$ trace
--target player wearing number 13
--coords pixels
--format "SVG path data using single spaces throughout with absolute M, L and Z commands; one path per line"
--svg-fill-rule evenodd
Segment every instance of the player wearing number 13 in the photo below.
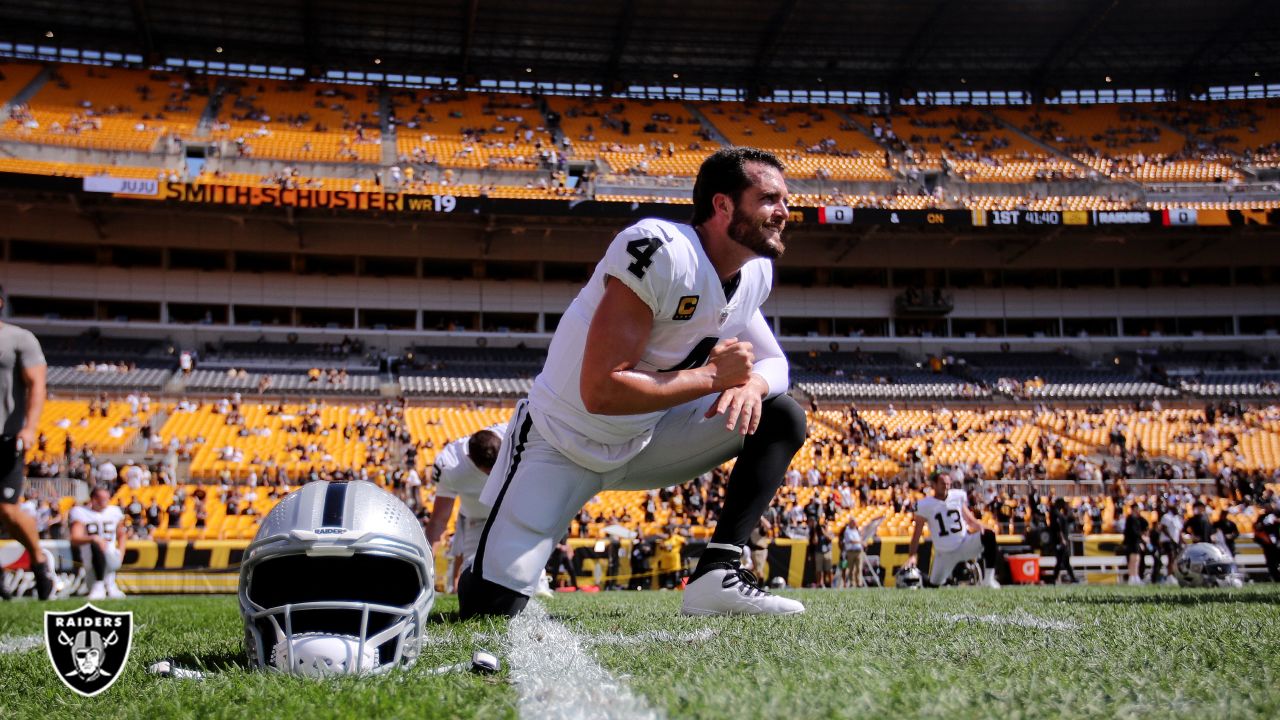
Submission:
M 694 187 L 694 217 L 691 225 L 645 219 L 618 234 L 557 327 L 544 369 L 534 382 L 528 401 L 518 405 L 480 501 L 492 507 L 474 562 L 460 583 L 461 616 L 518 614 L 523 608 L 556 542 L 585 501 L 602 491 L 651 489 L 683 483 L 737 456 L 717 525 L 683 598 L 687 614 L 783 614 L 803 612 L 801 603 L 769 594 L 737 561 L 805 435 L 805 414 L 786 393 L 789 381 L 786 359 L 760 311 L 771 287 L 772 259 L 782 256 L 787 192 L 780 162 L 768 152 L 734 147 L 715 153 L 703 163 Z
M 919 544 L 924 526 L 929 528 L 934 552 L 929 578 L 931 586 L 941 586 L 949 579 L 956 566 L 983 557 L 986 567 L 983 586 L 999 588 L 994 576 L 998 557 L 998 548 L 994 532 L 982 527 L 969 509 L 966 495 L 963 490 L 951 488 L 951 474 L 946 472 L 935 472 L 932 477 L 933 495 L 922 498 L 917 503 L 913 535 L 911 539 L 907 567 L 916 565 Z

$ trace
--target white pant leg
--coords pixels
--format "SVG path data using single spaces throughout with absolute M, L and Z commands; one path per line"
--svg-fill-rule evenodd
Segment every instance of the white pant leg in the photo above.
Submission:
M 930 582 L 935 586 L 940 586 L 949 579 L 956 566 L 960 563 L 978 559 L 982 556 L 983 547 L 980 533 L 970 533 L 964 538 L 959 546 L 953 550 L 944 553 L 935 551 L 933 563 L 930 574 Z
M 649 444 L 625 466 L 625 472 L 615 481 L 611 473 L 606 482 L 606 488 L 612 490 L 645 490 L 666 487 L 687 482 L 735 457 L 741 452 L 746 437 L 735 431 L 726 430 L 726 416 L 719 415 L 708 419 L 703 416 L 718 398 L 719 394 L 712 394 L 671 409 L 659 420 Z
M 540 574 L 547 562 L 557 540 L 565 534 L 571 521 L 582 506 L 603 488 L 602 476 L 575 464 L 544 440 L 524 413 L 517 411 L 521 427 L 507 437 L 513 443 L 508 457 L 499 462 L 503 475 L 491 474 L 489 486 L 497 482 L 491 513 L 479 540 L 473 570 L 478 568 L 484 579 L 528 596 L 534 595 Z
M 117 544 L 112 543 L 107 545 L 107 549 L 104 553 L 106 564 L 105 570 L 108 577 L 114 576 L 115 572 L 122 566 L 123 556 Z
M 469 567 L 472 563 L 477 552 L 481 537 L 487 518 L 475 519 L 459 515 L 453 543 L 451 549 L 453 555 L 463 555 L 463 568 Z
M 85 582 L 87 586 L 91 587 L 93 583 L 104 580 L 104 577 L 97 577 L 95 571 L 93 563 L 92 551 L 89 542 L 78 546 L 78 553 L 84 572 Z

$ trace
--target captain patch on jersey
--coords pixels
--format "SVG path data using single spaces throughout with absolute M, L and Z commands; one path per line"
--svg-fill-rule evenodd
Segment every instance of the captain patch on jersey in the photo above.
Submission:
M 697 307 L 699 298 L 696 294 L 691 296 L 685 296 L 680 299 L 676 312 L 673 316 L 672 320 L 687 320 L 693 317 Z

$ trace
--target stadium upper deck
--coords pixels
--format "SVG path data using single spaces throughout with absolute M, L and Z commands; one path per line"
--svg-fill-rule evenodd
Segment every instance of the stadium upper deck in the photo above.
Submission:
M 252 79 L 71 64 L 4 63 L 0 139 L 14 141 L 5 171 L 47 174 L 175 179 L 209 184 L 322 188 L 374 192 L 384 189 L 514 198 L 596 197 L 604 200 L 680 202 L 688 195 L 659 190 L 687 185 L 705 156 L 725 143 L 751 144 L 775 151 L 788 166 L 797 205 L 847 205 L 904 209 L 958 208 L 1052 210 L 1184 207 L 1276 207 L 1280 202 L 1264 183 L 1276 161 L 1280 129 L 1272 120 L 1277 99 L 1206 102 L 1004 106 L 860 105 L 608 99 L 408 89 L 297 80 Z M 197 147 L 208 160 L 198 172 L 185 164 L 182 148 Z M 1160 194 L 1171 184 L 1193 192 L 1172 199 Z M 72 156 L 50 148 L 87 150 Z

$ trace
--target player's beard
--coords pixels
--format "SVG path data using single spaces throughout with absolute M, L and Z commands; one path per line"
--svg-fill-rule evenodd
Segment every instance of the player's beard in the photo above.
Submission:
M 731 239 L 750 250 L 759 256 L 773 260 L 780 258 L 786 250 L 781 238 L 782 226 L 775 229 L 768 226 L 767 221 L 757 221 L 739 209 L 735 207 L 733 219 L 726 232 Z

